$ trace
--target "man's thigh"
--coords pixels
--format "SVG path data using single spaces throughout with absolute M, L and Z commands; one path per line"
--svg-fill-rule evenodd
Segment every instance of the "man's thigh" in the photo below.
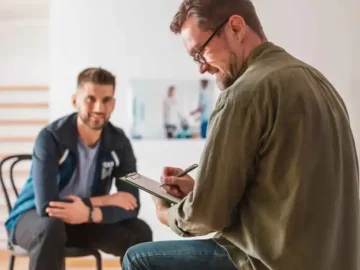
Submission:
M 164 241 L 140 244 L 129 249 L 124 257 L 123 266 L 123 270 L 144 269 L 182 269 L 180 270 L 187 269 L 191 270 L 196 269 L 212 269 L 233 270 L 237 269 L 228 257 L 227 252 L 212 239 L 206 240 L 192 240 Z
M 72 225 L 67 225 L 67 246 L 89 247 L 101 250 L 107 253 L 122 257 L 128 248 L 134 245 L 145 242 L 152 241 L 152 232 L 149 226 L 142 220 L 135 218 L 136 219 L 127 220 L 113 224 L 94 224 Z

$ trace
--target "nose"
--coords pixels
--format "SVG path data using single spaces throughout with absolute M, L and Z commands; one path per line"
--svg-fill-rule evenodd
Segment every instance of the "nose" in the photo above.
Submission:
M 102 102 L 98 101 L 94 104 L 93 111 L 94 109 L 94 112 L 100 113 L 104 113 L 104 104 Z
M 202 75 L 203 74 L 209 70 L 209 65 L 205 63 L 205 64 L 200 63 L 199 66 L 199 71 Z

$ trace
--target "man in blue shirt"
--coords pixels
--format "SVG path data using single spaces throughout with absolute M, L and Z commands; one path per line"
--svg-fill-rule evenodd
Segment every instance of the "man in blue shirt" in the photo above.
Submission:
M 35 140 L 30 176 L 5 224 L 12 242 L 29 251 L 30 259 L 29 268 L 35 270 L 50 269 L 59 270 L 64 268 L 65 246 L 88 247 L 95 248 L 122 258 L 127 249 L 134 244 L 152 241 L 152 231 L 145 222 L 137 218 L 139 207 L 139 190 L 116 178 L 136 171 L 136 160 L 130 142 L 122 130 L 112 125 L 109 120 L 115 104 L 115 77 L 109 72 L 100 68 L 87 68 L 78 75 L 78 88 L 72 99 L 73 104 L 77 112 L 59 119 L 42 129 Z M 118 193 L 109 195 L 114 178 Z
M 200 113 L 200 119 L 201 123 L 200 130 L 201 136 L 202 138 L 206 138 L 208 123 L 209 120 L 212 112 L 213 106 L 212 108 L 213 98 L 213 92 L 208 89 L 209 82 L 205 79 L 201 79 L 201 87 L 199 97 L 199 104 L 197 108 L 192 112 L 191 111 L 191 115 L 193 115 L 197 113 Z

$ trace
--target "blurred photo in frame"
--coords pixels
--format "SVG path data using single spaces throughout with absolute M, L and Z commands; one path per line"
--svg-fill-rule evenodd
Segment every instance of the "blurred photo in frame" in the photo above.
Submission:
M 206 139 L 208 123 L 215 104 L 215 85 L 214 81 L 204 78 L 200 79 L 183 80 L 173 79 L 134 79 L 130 80 L 131 111 L 131 135 L 132 139 L 163 139 L 167 140 L 176 139 Z

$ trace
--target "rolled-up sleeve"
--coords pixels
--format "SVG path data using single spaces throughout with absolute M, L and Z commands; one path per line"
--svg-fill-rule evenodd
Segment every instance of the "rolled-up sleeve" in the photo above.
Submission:
M 240 102 L 238 98 L 228 98 L 218 103 L 212 115 L 209 125 L 208 136 L 200 162 L 194 188 L 192 192 L 178 204 L 171 207 L 168 216 L 169 225 L 174 232 L 183 237 L 198 236 L 205 235 L 214 232 L 218 232 L 231 225 L 233 216 L 237 212 L 237 208 L 243 196 L 244 191 L 248 183 L 252 178 L 258 145 L 261 138 L 262 124 L 262 105 L 253 97 L 247 97 L 248 101 Z

